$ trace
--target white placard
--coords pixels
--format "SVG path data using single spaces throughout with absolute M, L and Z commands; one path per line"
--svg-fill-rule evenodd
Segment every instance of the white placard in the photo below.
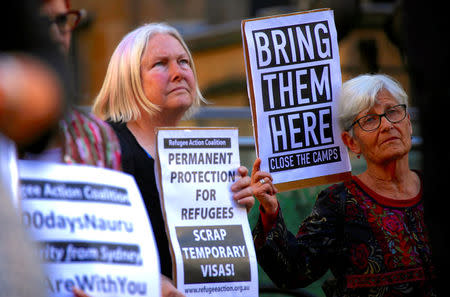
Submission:
M 18 176 L 17 153 L 17 149 L 15 143 L 2 134 L 0 132 L 0 193 L 1 197 L 7 199 L 9 198 L 16 207 L 18 204 L 17 198 L 18 184 Z
M 238 130 L 233 128 L 227 129 L 192 129 L 159 129 L 157 135 L 162 201 L 175 266 L 174 277 L 178 289 L 188 296 L 258 296 L 258 286 L 257 263 L 251 233 L 245 208 L 238 205 L 233 201 L 230 188 L 236 178 L 236 171 L 240 164 L 238 138 Z
M 339 52 L 333 14 L 331 10 L 316 11 L 247 20 L 241 22 L 246 63 L 248 91 L 252 110 L 253 123 L 258 155 L 261 159 L 261 169 L 271 173 L 280 190 L 285 190 L 349 178 L 351 169 L 347 150 L 340 137 L 341 132 L 338 126 L 337 96 L 341 87 L 341 78 Z
M 160 296 L 160 281 L 159 260 L 152 229 L 140 193 L 133 177 L 124 173 L 90 166 L 70 165 L 33 161 L 19 161 L 20 186 L 22 221 L 34 240 L 38 243 L 38 255 L 44 265 L 49 296 L 72 296 L 72 286 L 80 288 L 91 296 Z

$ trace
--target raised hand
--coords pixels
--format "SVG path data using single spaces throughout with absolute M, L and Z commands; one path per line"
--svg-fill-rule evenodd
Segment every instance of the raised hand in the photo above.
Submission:
M 251 177 L 251 187 L 253 191 L 253 194 L 261 204 L 261 205 L 268 214 L 276 214 L 278 206 L 278 202 L 276 196 L 278 192 L 277 188 L 272 184 L 273 180 L 271 174 L 260 170 L 261 159 L 257 158 L 254 163 L 252 172 Z

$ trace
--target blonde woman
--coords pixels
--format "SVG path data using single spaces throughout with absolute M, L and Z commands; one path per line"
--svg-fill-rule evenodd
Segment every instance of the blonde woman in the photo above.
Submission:
M 160 257 L 161 273 L 170 278 L 172 274 L 172 265 L 169 249 L 154 172 L 155 141 L 155 128 L 176 126 L 183 117 L 191 113 L 205 100 L 201 94 L 197 81 L 197 77 L 191 53 L 177 30 L 167 24 L 159 23 L 150 23 L 142 26 L 127 34 L 120 43 L 113 54 L 108 68 L 104 83 L 96 99 L 93 107 L 94 113 L 111 124 L 119 137 L 122 153 L 122 169 L 134 176 L 142 194 L 154 231 Z M 237 202 L 244 205 L 249 209 L 254 203 L 246 167 L 241 167 L 237 170 L 242 177 L 232 187 Z

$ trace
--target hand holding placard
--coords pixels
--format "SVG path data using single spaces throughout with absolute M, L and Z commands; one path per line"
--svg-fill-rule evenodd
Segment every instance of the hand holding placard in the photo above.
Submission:
M 247 213 L 251 210 L 255 202 L 253 195 L 252 188 L 250 187 L 251 179 L 248 175 L 248 169 L 244 166 L 240 166 L 237 171 L 237 172 L 240 177 L 231 187 L 231 189 L 233 192 L 233 199 L 240 205 L 245 206 Z

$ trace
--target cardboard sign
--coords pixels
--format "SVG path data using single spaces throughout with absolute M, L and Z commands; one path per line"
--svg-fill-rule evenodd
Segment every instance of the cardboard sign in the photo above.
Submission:
M 261 159 L 261 170 L 271 173 L 279 191 L 339 181 L 350 177 L 351 169 L 347 149 L 341 140 L 337 119 L 337 96 L 341 87 L 341 76 L 337 36 L 331 9 L 303 13 L 297 13 L 242 21 L 242 31 L 247 77 L 247 83 L 252 115 L 257 154 Z
M 168 129 L 161 128 L 157 132 L 157 141 L 160 190 L 164 214 L 170 242 L 174 268 L 174 279 L 178 289 L 188 296 L 258 296 L 258 287 L 257 262 L 246 210 L 234 202 L 230 188 L 236 179 L 236 171 L 240 164 L 237 129 L 180 128 Z
M 160 275 L 158 254 L 152 230 L 140 193 L 133 177 L 125 173 L 88 166 L 70 165 L 32 161 L 19 161 L 20 184 L 22 220 L 24 225 L 38 245 L 37 253 L 44 265 L 49 296 L 72 296 L 72 287 L 76 286 L 91 296 L 160 296 Z

